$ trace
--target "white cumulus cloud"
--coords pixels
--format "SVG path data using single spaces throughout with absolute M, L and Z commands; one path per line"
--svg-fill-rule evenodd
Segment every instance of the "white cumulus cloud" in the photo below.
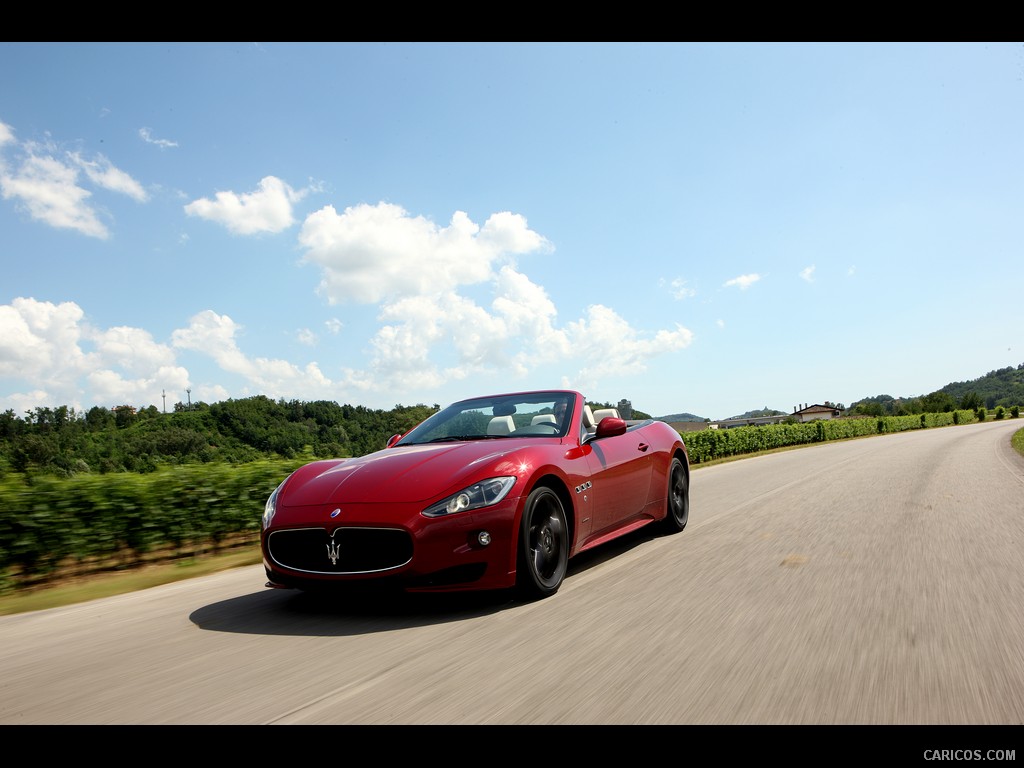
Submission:
M 25 379 L 37 385 L 58 384 L 54 379 L 63 372 L 66 377 L 72 379 L 86 366 L 85 355 L 80 346 L 82 335 L 81 322 L 84 314 L 80 307 L 72 302 L 56 304 L 19 296 L 8 305 L 0 305 L 0 377 Z
M 175 348 L 197 351 L 213 359 L 222 370 L 239 375 L 252 384 L 258 392 L 272 397 L 299 396 L 308 399 L 313 395 L 331 391 L 334 385 L 322 372 L 317 363 L 310 363 L 302 368 L 286 360 L 247 356 L 239 347 L 235 337 L 244 328 L 226 315 L 220 315 L 211 310 L 205 310 L 192 317 L 188 327 L 172 332 L 172 343 Z
M 94 197 L 94 190 L 114 192 L 125 195 L 139 202 L 146 202 L 149 196 L 140 183 L 100 154 L 88 159 L 80 151 L 72 152 L 64 151 L 53 141 L 38 142 L 28 141 L 19 143 L 11 126 L 0 121 L 0 146 L 13 155 L 0 161 L 0 195 L 32 218 L 53 227 L 74 230 L 88 236 L 103 239 L 109 237 L 108 221 L 101 219 L 101 210 Z
M 643 372 L 649 359 L 689 346 L 693 334 L 681 326 L 651 333 L 638 330 L 608 307 L 591 306 L 585 319 L 559 326 L 556 306 L 544 289 L 516 267 L 514 257 L 554 250 L 545 237 L 529 229 L 524 217 L 506 212 L 494 214 L 480 227 L 463 212 L 456 212 L 445 227 L 413 214 L 394 204 L 350 206 L 340 214 L 329 205 L 307 217 L 298 240 L 306 248 L 305 261 L 321 268 L 320 294 L 330 303 L 354 302 L 379 304 L 377 330 L 369 341 L 370 359 L 364 369 L 345 368 L 341 381 L 356 391 L 373 387 L 407 392 L 413 381 L 418 391 L 477 374 L 520 377 L 547 365 L 575 372 L 578 378 L 592 380 L 602 376 Z M 488 305 L 460 293 L 461 288 L 488 286 L 493 297 Z
M 53 157 L 30 155 L 12 172 L 4 171 L 0 178 L 0 192 L 5 200 L 13 200 L 33 218 L 57 228 L 72 229 L 89 236 L 104 239 L 109 236 L 108 228 L 99 218 L 95 209 L 90 201 L 91 193 L 77 183 L 78 171 L 73 167 Z
M 164 388 L 175 390 L 187 386 L 189 372 L 176 364 L 174 350 L 156 342 L 146 330 L 124 326 L 104 330 L 95 328 L 86 320 L 83 310 L 73 302 L 54 303 L 20 297 L 0 307 L 0 379 L 14 380 L 31 387 L 35 405 L 66 405 L 78 408 L 93 406 L 158 402 Z M 0 405 L 18 404 L 25 395 L 16 393 L 0 399 Z
M 115 364 L 129 371 L 153 371 L 173 364 L 175 359 L 174 350 L 163 344 L 157 343 L 149 332 L 138 328 L 121 326 L 95 332 L 92 337 L 97 353 L 110 364 Z
M 578 373 L 579 384 L 588 388 L 596 385 L 597 380 L 608 376 L 634 374 L 646 371 L 646 362 L 653 357 L 686 348 L 692 343 L 693 335 L 691 331 L 677 324 L 674 330 L 659 330 L 652 337 L 646 338 L 611 308 L 601 305 L 588 306 L 586 317 L 569 324 L 568 331 L 571 346 L 583 363 Z
M 463 212 L 456 212 L 447 226 L 442 227 L 422 216 L 413 216 L 397 205 L 382 203 L 376 205 L 363 204 L 347 208 L 340 214 L 329 205 L 307 217 L 299 236 L 300 244 L 306 248 L 305 261 L 321 268 L 321 280 L 318 291 L 330 304 L 346 302 L 370 303 L 426 294 L 440 294 L 463 285 L 476 284 L 490 279 L 495 262 L 520 254 L 549 251 L 550 245 L 543 237 L 529 229 L 523 217 L 509 213 L 494 214 L 480 227 Z
M 256 191 L 240 194 L 229 191 L 216 192 L 214 199 L 200 198 L 184 206 L 186 214 L 221 224 L 234 234 L 248 235 L 262 233 L 278 233 L 294 224 L 293 205 L 304 197 L 306 191 L 297 191 L 276 177 L 266 176 L 260 181 Z

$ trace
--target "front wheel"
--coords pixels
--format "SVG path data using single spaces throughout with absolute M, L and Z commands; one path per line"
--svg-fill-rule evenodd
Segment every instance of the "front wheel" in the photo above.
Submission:
M 564 507 L 558 495 L 548 487 L 540 487 L 533 490 L 528 497 L 524 509 L 521 528 L 517 570 L 517 588 L 522 595 L 529 599 L 543 598 L 554 594 L 562 584 L 567 570 L 569 546 L 569 532 Z
M 669 470 L 667 512 L 664 524 L 665 530 L 670 533 L 677 533 L 684 529 L 688 521 L 688 509 L 689 505 L 688 488 L 688 472 L 682 461 L 677 457 L 673 457 Z

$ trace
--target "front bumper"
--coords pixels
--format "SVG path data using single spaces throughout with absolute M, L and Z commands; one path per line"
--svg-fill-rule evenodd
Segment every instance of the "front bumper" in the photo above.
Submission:
M 446 591 L 508 588 L 515 582 L 518 509 L 522 498 L 514 496 L 488 508 L 431 519 L 419 514 L 420 504 L 411 509 L 396 505 L 345 505 L 343 521 L 329 518 L 333 505 L 278 510 L 273 525 L 262 534 L 261 543 L 269 586 L 311 589 L 334 585 L 365 586 L 376 584 L 394 586 L 410 591 Z

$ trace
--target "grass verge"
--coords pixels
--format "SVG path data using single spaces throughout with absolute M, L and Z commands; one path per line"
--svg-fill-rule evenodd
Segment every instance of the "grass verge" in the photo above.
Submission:
M 148 565 L 138 569 L 78 577 L 67 583 L 20 593 L 0 596 L 0 616 L 65 606 L 130 592 L 205 575 L 237 567 L 261 563 L 261 555 L 258 544 L 221 554 L 213 554 L 184 561 Z

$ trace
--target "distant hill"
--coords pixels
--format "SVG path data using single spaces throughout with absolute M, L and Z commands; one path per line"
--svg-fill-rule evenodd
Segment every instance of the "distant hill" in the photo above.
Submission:
M 770 409 L 766 407 L 759 410 L 752 410 L 736 416 L 728 417 L 731 419 L 741 419 L 758 417 L 763 416 L 787 415 L 787 412 Z
M 1017 366 L 998 369 L 972 380 L 950 383 L 926 395 L 896 397 L 886 394 L 863 398 L 842 409 L 849 414 L 884 415 L 929 412 L 940 412 L 962 408 L 972 409 L 982 406 L 991 411 L 1000 406 L 1009 408 L 1015 405 L 1024 406 L 1024 363 Z M 711 419 L 684 412 L 654 417 L 658 420 L 670 423 L 679 422 L 705 422 Z M 774 415 L 788 415 L 787 411 L 765 408 L 751 411 L 728 418 L 740 419 Z
M 959 402 L 972 393 L 977 394 L 984 406 L 990 409 L 1001 405 L 1007 407 L 1014 405 L 1024 405 L 1024 364 L 991 371 L 983 376 L 970 381 L 949 383 L 937 391 L 948 394 Z
M 972 409 L 982 407 L 990 410 L 1000 406 L 1007 407 L 1024 405 L 1024 363 L 1015 367 L 1008 367 L 991 371 L 983 376 L 969 381 L 950 383 L 928 394 L 910 397 L 896 397 L 886 394 L 863 398 L 853 403 L 850 408 L 851 412 L 872 415 L 899 413 L 939 412 L 962 408 Z
M 711 421 L 710 419 L 689 413 L 677 413 L 664 416 L 655 417 L 658 420 L 669 423 L 684 422 L 704 422 Z M 752 410 L 737 416 L 729 417 L 735 419 L 749 418 L 761 416 L 786 415 L 786 412 L 770 409 L 766 407 L 759 410 Z
M 689 413 L 678 413 L 664 416 L 655 417 L 657 420 L 669 423 L 678 422 L 706 422 L 708 419 Z

